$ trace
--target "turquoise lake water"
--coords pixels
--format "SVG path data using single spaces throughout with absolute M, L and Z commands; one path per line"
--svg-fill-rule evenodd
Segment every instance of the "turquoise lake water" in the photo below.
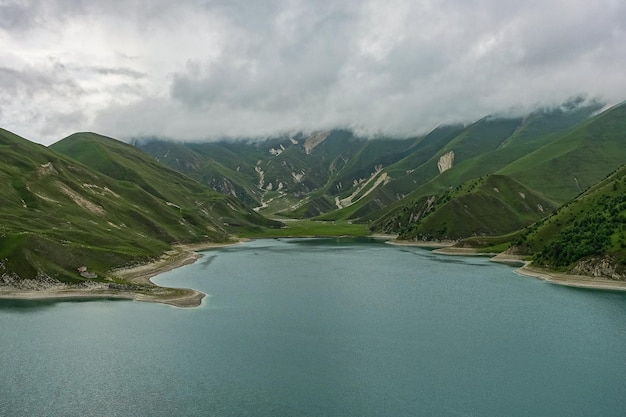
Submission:
M 209 294 L 200 308 L 183 309 L 157 304 L 123 301 L 0 301 L 0 416 L 480 416 L 624 416 L 626 408 L 626 294 L 559 287 L 514 273 L 514 268 L 480 258 L 440 256 L 423 249 L 392 246 L 365 240 L 325 239 L 260 240 L 204 252 L 199 262 L 156 277 L 158 284 L 194 288 Z

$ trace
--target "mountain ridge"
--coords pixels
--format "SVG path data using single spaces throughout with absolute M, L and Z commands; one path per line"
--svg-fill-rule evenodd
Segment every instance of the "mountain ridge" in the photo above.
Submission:
M 117 286 L 147 292 L 154 291 L 146 286 L 129 285 L 114 278 L 111 273 L 112 269 L 154 260 L 177 244 L 203 242 L 232 242 L 232 235 L 241 230 L 262 227 L 280 227 L 279 223 L 264 218 L 234 199 L 222 195 L 160 164 L 145 153 L 143 159 L 133 152 L 142 152 L 113 139 L 93 134 L 79 134 L 57 144 L 59 148 L 83 138 L 96 150 L 102 163 L 109 161 L 109 167 L 125 167 L 112 176 L 106 175 L 88 165 L 98 162 L 98 158 L 83 162 L 29 141 L 5 130 L 0 130 L 0 180 L 7 184 L 0 192 L 0 215 L 2 222 L 0 241 L 0 278 L 6 285 L 25 281 L 76 286 L 92 285 Z M 131 163 L 120 156 L 112 156 L 116 148 L 139 158 Z M 150 176 L 156 171 L 162 176 L 159 181 Z M 86 155 L 89 146 L 80 146 Z

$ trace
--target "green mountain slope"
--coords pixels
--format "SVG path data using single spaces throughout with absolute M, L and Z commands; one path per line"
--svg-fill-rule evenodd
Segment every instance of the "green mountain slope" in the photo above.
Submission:
M 154 139 L 138 141 L 135 145 L 165 165 L 178 171 L 221 193 L 234 196 L 252 206 L 257 206 L 261 204 L 262 191 L 256 185 L 258 181 L 258 174 L 255 170 L 256 161 L 262 156 L 261 152 L 247 144 L 225 143 L 183 144 Z
M 421 138 L 410 138 L 402 140 L 369 140 L 357 137 L 351 132 L 342 129 L 325 132 L 319 132 L 309 136 L 299 135 L 274 138 L 261 141 L 224 141 L 212 143 L 172 143 L 155 140 L 136 141 L 136 145 L 170 167 L 186 174 L 222 193 L 234 195 L 262 207 L 261 212 L 268 213 L 284 212 L 293 217 L 301 217 L 300 213 L 314 213 L 301 215 L 306 217 L 336 208 L 335 198 L 344 199 L 353 194 L 361 184 L 377 174 L 381 169 L 409 155 Z
M 3 280 L 28 279 L 50 279 L 68 282 L 80 282 L 89 280 L 78 274 L 77 267 L 85 266 L 102 279 L 112 268 L 152 259 L 170 248 L 172 244 L 206 241 L 225 242 L 240 228 L 255 228 L 257 224 L 269 224 L 268 220 L 251 211 L 236 200 L 217 193 L 176 172 L 161 165 L 135 148 L 110 139 L 91 134 L 79 134 L 65 140 L 53 147 L 69 153 L 73 150 L 82 163 L 53 150 L 35 144 L 4 130 L 0 130 L 0 181 L 7 185 L 0 190 L 1 235 L 0 240 L 0 274 Z
M 416 189 L 404 199 L 387 207 L 380 214 L 364 218 L 372 221 L 372 227 L 376 230 L 399 233 L 408 238 L 429 237 L 440 239 L 448 235 L 442 232 L 450 227 L 451 213 L 456 206 L 456 213 L 465 212 L 465 216 L 471 220 L 469 224 L 459 223 L 452 226 L 455 232 L 448 238 L 461 238 L 475 235 L 507 233 L 540 219 L 563 202 L 563 198 L 568 197 L 563 171 L 551 172 L 543 162 L 558 158 L 562 163 L 583 168 L 581 172 L 593 171 L 597 175 L 605 175 L 614 168 L 617 160 L 626 157 L 626 149 L 616 150 L 622 141 L 618 129 L 608 129 L 613 133 L 604 135 L 601 140 L 588 139 L 596 145 L 595 154 L 614 153 L 612 164 L 601 158 L 586 160 L 581 156 L 585 149 L 579 149 L 571 138 L 577 138 L 597 124 L 601 126 L 614 117 L 598 117 L 587 119 L 600 105 L 586 106 L 535 112 L 524 119 L 513 133 L 494 149 L 487 150 L 463 161 Z M 511 180 L 502 185 L 500 195 L 493 195 L 489 188 L 482 191 L 493 196 L 479 204 L 467 204 L 466 199 L 470 197 L 454 192 L 450 197 L 450 190 L 457 188 L 466 181 L 471 181 L 493 173 L 497 174 L 494 178 L 506 177 Z M 452 201 L 445 206 L 432 207 L 428 210 L 445 210 L 440 214 L 432 214 L 428 222 L 423 221 L 410 227 L 406 224 L 406 213 L 418 213 L 429 197 L 439 201 L 449 197 Z M 515 207 L 518 202 L 515 192 L 530 196 L 536 200 L 530 207 L 542 207 L 524 213 L 514 210 L 506 217 L 515 216 L 518 221 L 509 223 L 508 227 L 502 229 L 504 212 L 492 209 L 496 207 Z M 563 143 L 568 143 L 571 152 L 566 155 L 555 153 L 555 149 L 563 150 Z M 535 161 L 532 156 L 538 154 L 549 155 L 553 157 Z M 482 218 L 490 223 L 477 228 L 476 219 Z M 436 219 L 437 227 L 426 225 Z M 529 178 L 538 178 L 542 181 L 530 181 Z M 441 225 L 448 219 L 446 229 Z
M 551 216 L 524 230 L 513 243 L 516 252 L 532 255 L 535 263 L 542 266 L 587 275 L 599 276 L 622 280 L 626 279 L 626 166 L 623 166 L 602 181 L 562 207 Z
M 423 139 L 424 144 L 432 137 L 438 139 L 431 144 L 436 145 L 435 150 L 424 152 L 426 148 L 418 149 L 408 157 L 390 166 L 384 170 L 389 176 L 389 180 L 365 199 L 352 206 L 321 216 L 326 219 L 347 219 L 363 221 L 371 221 L 381 217 L 398 215 L 394 211 L 400 209 L 408 202 L 418 200 L 422 197 L 437 194 L 458 186 L 468 180 L 491 174 L 558 138 L 577 124 L 583 122 L 602 107 L 599 103 L 589 103 L 577 98 L 557 108 L 540 109 L 523 118 L 513 119 L 486 117 L 467 127 L 457 126 L 449 126 L 437 129 Z
M 543 217 L 556 208 L 552 203 L 511 178 L 496 175 L 492 175 L 467 182 L 455 188 L 433 196 L 425 196 L 397 211 L 393 217 L 387 216 L 373 222 L 371 228 L 387 233 L 398 233 L 401 240 L 456 240 L 472 236 L 498 235 L 513 232 Z
M 125 182 L 130 181 L 155 198 L 164 201 L 168 207 L 178 207 L 180 212 L 189 214 L 188 220 L 218 230 L 226 225 L 226 230 L 233 231 L 237 228 L 254 228 L 261 225 L 277 227 L 278 223 L 267 219 L 251 210 L 234 197 L 215 192 L 184 175 L 165 166 L 144 152 L 131 145 L 93 133 L 77 133 L 52 145 L 51 149 L 68 156 L 114 179 Z
M 548 144 L 528 154 L 498 171 L 499 174 L 510 176 L 532 188 L 561 203 L 566 202 L 599 181 L 626 161 L 626 103 L 605 111 L 579 125 L 574 129 Z
M 424 183 L 436 176 L 438 172 L 435 164 L 430 163 L 436 154 L 463 131 L 463 127 L 459 125 L 442 126 L 435 129 L 423 137 L 418 139 L 413 146 L 407 150 L 407 156 L 381 170 L 381 174 L 386 176 L 385 182 L 379 187 L 371 188 L 368 194 L 346 206 L 320 216 L 320 219 L 331 220 L 352 220 L 379 216 L 376 213 L 401 199 Z

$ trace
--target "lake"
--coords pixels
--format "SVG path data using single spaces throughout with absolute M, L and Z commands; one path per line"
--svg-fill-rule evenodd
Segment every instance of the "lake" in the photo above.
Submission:
M 514 273 L 515 268 L 490 262 L 484 258 L 435 255 L 426 249 L 388 245 L 369 239 L 266 239 L 208 251 L 195 263 L 154 278 L 161 285 L 195 288 L 208 294 L 200 308 L 184 309 L 158 304 L 113 300 L 57 302 L 0 300 L 0 415 L 5 416 L 529 416 L 623 416 L 626 409 L 626 294 L 561 287 Z

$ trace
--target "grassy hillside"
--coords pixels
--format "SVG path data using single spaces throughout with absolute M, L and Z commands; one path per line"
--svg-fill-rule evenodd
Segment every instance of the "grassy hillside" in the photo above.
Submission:
M 99 172 L 120 181 L 129 181 L 135 184 L 154 197 L 163 200 L 168 207 L 174 207 L 184 214 L 188 212 L 189 220 L 217 229 L 226 225 L 229 232 L 262 226 L 279 226 L 278 222 L 273 222 L 253 211 L 239 200 L 231 196 L 224 196 L 164 165 L 137 148 L 119 141 L 92 133 L 80 133 L 71 136 L 52 145 L 51 149 L 71 157 L 76 160 L 95 169 Z
M 510 164 L 498 171 L 499 174 L 510 176 L 551 198 L 561 203 L 568 201 L 583 191 L 595 184 L 626 161 L 626 103 L 603 112 L 579 125 L 557 139 Z
M 431 163 L 436 154 L 460 133 L 464 128 L 460 125 L 438 127 L 423 137 L 418 139 L 406 152 L 406 156 L 382 170 L 388 177 L 387 181 L 362 198 L 343 208 L 330 211 L 317 218 L 325 220 L 350 220 L 374 218 L 378 216 L 378 212 L 401 199 L 414 190 L 437 175 L 436 163 Z
M 379 170 L 411 154 L 412 150 L 422 138 L 411 138 L 400 140 L 369 140 L 357 137 L 351 132 L 343 130 L 334 130 L 327 132 L 319 132 L 309 136 L 300 135 L 281 137 L 258 141 L 226 141 L 211 143 L 171 143 L 153 140 L 138 141 L 136 145 L 170 167 L 186 174 L 222 193 L 234 195 L 260 207 L 262 213 L 272 214 L 280 212 L 291 217 L 310 217 L 336 208 L 335 197 L 342 199 L 352 195 L 356 188 Z
M 341 219 L 358 219 L 369 220 L 383 216 L 388 216 L 387 211 L 402 208 L 407 201 L 414 201 L 426 196 L 446 191 L 450 187 L 455 187 L 472 178 L 476 178 L 494 172 L 482 164 L 472 164 L 475 159 L 495 150 L 508 139 L 521 123 L 521 119 L 501 119 L 486 117 L 460 130 L 455 125 L 433 131 L 425 139 L 432 137 L 440 147 L 434 148 L 418 147 L 414 154 L 389 167 L 386 171 L 390 173 L 391 180 L 378 190 L 370 195 L 365 201 L 361 201 L 358 207 L 350 207 L 324 216 L 324 218 Z M 451 158 L 451 167 L 445 167 L 443 173 L 439 166 L 440 161 L 446 157 Z M 417 164 L 409 168 L 408 159 Z M 421 159 L 417 158 L 415 154 L 428 157 Z M 471 166 L 478 166 L 479 170 L 472 170 Z M 405 197 L 405 202 L 397 202 Z
M 138 141 L 134 145 L 156 158 L 161 163 L 192 178 L 205 185 L 223 194 L 231 195 L 254 207 L 261 205 L 262 190 L 257 187 L 258 179 L 258 174 L 255 170 L 255 165 L 261 154 L 260 150 L 253 147 L 248 143 L 226 142 L 196 144 L 192 143 L 187 144 L 170 142 L 156 139 Z
M 583 159 L 584 147 L 579 149 L 580 141 L 572 140 L 587 135 L 587 132 L 602 130 L 593 128 L 615 120 L 615 115 L 588 117 L 600 106 L 596 104 L 581 106 L 574 103 L 570 107 L 535 112 L 522 120 L 517 128 L 494 149 L 493 145 L 460 162 L 417 188 L 404 199 L 390 205 L 377 214 L 363 217 L 370 221 L 374 230 L 384 229 L 414 238 L 418 236 L 440 238 L 447 234 L 442 232 L 451 228 L 455 231 L 449 238 L 461 238 L 475 235 L 507 233 L 538 220 L 572 196 L 565 185 L 567 174 L 562 171 L 550 172 L 550 161 L 557 159 L 563 164 L 576 167 L 580 173 L 580 183 L 587 183 L 598 175 L 606 175 L 614 166 L 626 149 L 616 150 L 622 140 L 618 129 L 611 128 L 600 138 L 592 135 L 587 139 L 596 146 L 592 155 L 615 153 L 611 163 L 601 158 Z M 495 195 L 488 187 L 479 194 L 465 195 L 450 191 L 467 182 L 478 181 L 483 175 L 496 174 L 492 178 L 509 178 L 508 184 L 498 188 L 506 190 L 511 186 L 535 200 L 529 207 L 541 206 L 543 210 L 520 211 L 517 207 L 520 201 L 514 193 L 509 195 L 505 191 Z M 412 226 L 413 232 L 407 233 L 408 227 L 406 213 L 415 213 L 423 210 L 424 201 L 432 200 L 441 201 L 445 198 L 452 198 L 446 206 L 439 205 L 428 210 L 435 211 L 444 210 L 439 214 L 432 214 L 428 220 Z M 472 221 L 466 222 L 453 222 L 453 218 L 462 217 L 461 213 Z M 508 227 L 503 227 L 507 222 L 501 216 L 515 217 L 520 221 L 508 222 Z M 571 152 L 558 154 L 563 148 L 563 143 L 567 143 Z M 450 149 L 459 142 L 456 138 L 445 149 Z M 533 159 L 533 155 L 551 155 L 551 157 Z M 594 171 L 594 175 L 581 174 Z
M 393 217 L 386 217 L 373 222 L 372 228 L 387 233 L 399 233 L 399 238 L 407 240 L 455 240 L 472 236 L 498 235 L 512 232 L 532 223 L 543 217 L 555 208 L 551 203 L 521 184 L 508 177 L 494 175 L 476 179 L 434 196 L 425 196 L 407 205 Z
M 91 134 L 75 135 L 52 147 L 82 159 L 83 163 L 55 151 L 33 143 L 4 130 L 0 130 L 0 181 L 8 185 L 0 189 L 0 216 L 2 220 L 0 240 L 0 268 L 3 279 L 53 279 L 69 282 L 82 282 L 86 279 L 78 274 L 77 268 L 83 265 L 102 279 L 111 268 L 147 260 L 159 255 L 176 243 L 207 241 L 221 242 L 229 241 L 233 232 L 258 228 L 258 224 L 272 225 L 270 221 L 259 216 L 236 200 L 217 193 L 176 172 L 161 165 L 135 148 L 110 139 Z
M 432 196 L 458 186 L 464 182 L 494 173 L 515 161 L 557 139 L 576 125 L 585 121 L 601 107 L 599 103 L 588 103 L 578 99 L 565 104 L 561 107 L 537 110 L 523 118 L 511 119 L 492 117 L 486 117 L 466 127 L 460 126 L 449 126 L 436 129 L 424 138 L 410 155 L 385 169 L 390 178 L 388 182 L 363 200 L 350 207 L 322 215 L 322 219 L 348 219 L 364 221 L 372 221 L 381 217 L 397 216 L 396 210 L 402 210 L 407 202 L 418 200 L 425 196 Z M 438 163 L 443 155 L 451 156 L 451 167 L 443 172 L 439 171 Z
M 551 216 L 526 229 L 512 242 L 517 252 L 532 255 L 534 262 L 541 266 L 593 275 L 597 274 L 611 278 L 626 279 L 626 167 L 622 166 L 604 180 L 562 207 Z

